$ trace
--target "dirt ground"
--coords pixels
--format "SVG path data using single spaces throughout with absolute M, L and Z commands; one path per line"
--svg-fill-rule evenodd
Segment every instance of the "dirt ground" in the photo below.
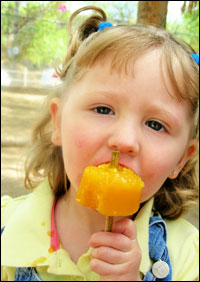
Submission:
M 23 170 L 24 163 L 28 149 L 28 144 L 31 138 L 31 134 L 33 126 L 36 121 L 38 111 L 42 105 L 45 98 L 45 95 L 38 94 L 39 91 L 37 90 L 31 94 L 26 94 L 22 92 L 10 92 L 2 90 L 1 93 L 1 137 L 2 135 L 1 144 L 1 195 L 7 194 L 13 197 L 19 196 L 23 194 L 30 193 L 24 187 L 23 181 L 24 179 L 24 168 Z
M 24 91 L 18 92 L 14 92 L 2 90 L 1 93 L 1 137 L 2 135 L 1 144 L 1 195 L 9 195 L 12 197 L 17 197 L 21 195 L 29 193 L 24 187 L 23 181 L 24 179 L 24 172 L 23 167 L 28 147 L 27 145 L 31 137 L 32 128 L 37 117 L 37 114 L 40 110 L 45 98 L 45 94 L 38 94 L 39 92 L 37 89 L 31 93 L 25 94 Z M 199 229 L 199 210 L 197 207 L 193 207 L 189 213 L 185 217 Z

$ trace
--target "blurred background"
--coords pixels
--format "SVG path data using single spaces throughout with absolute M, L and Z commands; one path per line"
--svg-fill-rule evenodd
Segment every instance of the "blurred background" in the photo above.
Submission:
M 67 24 L 69 16 L 77 9 L 89 5 L 94 5 L 103 8 L 106 12 L 108 19 L 113 25 L 143 23 L 162 27 L 184 39 L 187 42 L 199 53 L 199 1 L 1 1 L 1 113 L 1 194 L 16 197 L 29 192 L 25 190 L 23 184 L 24 172 L 23 166 L 29 144 L 31 137 L 31 131 L 48 91 L 61 83 L 55 71 L 55 67 L 61 65 L 66 53 L 66 46 L 69 39 L 69 35 L 67 31 Z M 196 206 L 187 217 L 192 222 L 198 227 L 198 211 Z M 91 12 L 85 11 L 75 19 L 74 26 L 78 25 Z

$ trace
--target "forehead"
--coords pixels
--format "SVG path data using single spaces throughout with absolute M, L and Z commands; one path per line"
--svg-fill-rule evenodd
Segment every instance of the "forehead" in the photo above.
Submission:
M 169 80 L 166 70 L 163 68 L 162 70 L 161 57 L 161 49 L 154 49 L 145 53 L 140 57 L 136 59 L 130 60 L 126 68 L 120 68 L 116 69 L 112 67 L 112 58 L 105 59 L 100 61 L 96 61 L 91 67 L 86 69 L 84 73 L 80 79 L 73 84 L 76 89 L 76 92 L 80 92 L 77 88 L 80 87 L 82 93 L 87 92 L 92 93 L 92 91 L 98 90 L 103 93 L 104 92 L 110 92 L 110 95 L 115 92 L 118 93 L 123 93 L 128 92 L 128 93 L 140 95 L 140 89 L 148 96 L 157 93 L 163 94 L 167 99 L 171 98 L 178 101 L 176 93 L 170 79 Z M 124 99 L 126 96 L 124 94 Z
M 148 83 L 151 83 L 153 87 L 159 87 L 162 92 L 167 92 L 174 98 L 178 97 L 174 87 L 168 75 L 166 67 L 162 63 L 161 50 L 157 48 L 144 53 L 139 57 L 134 57 L 129 60 L 123 65 L 115 66 L 115 62 L 111 56 L 102 60 L 97 60 L 91 67 L 87 67 L 81 71 L 81 75 L 77 77 L 77 79 L 73 84 L 79 83 L 86 84 L 85 88 L 88 80 L 88 87 L 95 86 L 102 83 L 102 86 L 107 87 L 112 83 L 116 87 L 123 87 L 123 84 L 126 80 L 130 84 L 142 83 L 144 80 L 144 85 L 146 82 L 147 89 L 148 91 Z M 180 75 L 179 77 L 179 83 L 182 83 Z M 154 83 L 152 84 L 152 79 Z M 127 83 L 126 86 L 127 89 Z

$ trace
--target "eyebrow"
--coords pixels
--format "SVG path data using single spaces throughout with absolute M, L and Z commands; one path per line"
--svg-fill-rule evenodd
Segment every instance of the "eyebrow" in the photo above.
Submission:
M 179 122 L 181 122 L 174 114 L 167 110 L 159 107 L 160 106 L 152 105 L 150 109 L 150 112 L 155 113 L 160 115 L 164 118 L 166 117 L 169 121 L 169 122 L 173 124 L 177 127 L 180 127 L 181 123 Z
M 112 90 L 113 91 L 100 90 L 98 91 L 94 91 L 98 94 L 99 94 L 103 95 L 107 97 L 109 96 L 109 97 L 113 98 L 120 95 L 120 93 L 119 92 L 115 92 Z
M 94 90 L 96 91 L 87 92 L 87 95 L 91 96 L 91 98 L 94 93 L 101 95 L 102 95 L 107 98 L 112 99 L 121 99 L 121 93 L 116 91 L 110 90 L 112 91 L 106 90 Z

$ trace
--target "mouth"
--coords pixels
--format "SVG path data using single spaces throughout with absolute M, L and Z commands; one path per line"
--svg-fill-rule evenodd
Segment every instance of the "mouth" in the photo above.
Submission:
M 118 164 L 122 167 L 124 167 L 128 169 L 131 169 L 133 172 L 133 169 L 132 168 L 128 166 L 123 163 L 119 162 Z M 107 164 L 111 162 L 110 161 L 107 161 L 100 163 L 95 166 L 98 166 L 103 164 Z
M 97 166 L 110 163 L 110 161 L 106 161 L 104 162 L 103 162 L 95 164 L 95 166 Z
M 124 164 L 119 162 L 120 167 L 121 166 L 132 170 L 131 168 Z

